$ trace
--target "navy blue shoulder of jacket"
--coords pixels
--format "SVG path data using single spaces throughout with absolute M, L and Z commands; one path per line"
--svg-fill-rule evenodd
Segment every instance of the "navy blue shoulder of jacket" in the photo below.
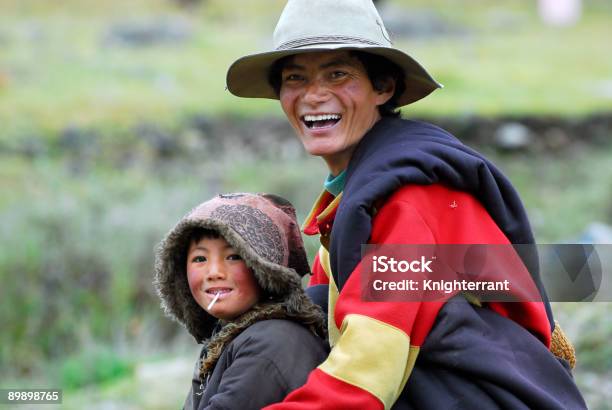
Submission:
M 526 212 L 518 195 L 510 182 L 496 166 L 479 153 L 465 145 L 449 133 L 438 127 L 428 123 L 391 118 L 383 118 L 363 137 L 353 154 L 347 169 L 347 177 L 342 199 L 333 224 L 330 246 L 330 262 L 335 281 L 340 290 L 361 259 L 361 245 L 367 243 L 371 233 L 371 210 L 376 201 L 387 197 L 404 185 L 415 184 L 421 185 L 442 184 L 452 189 L 467 192 L 479 200 L 512 244 L 534 244 L 534 239 Z M 546 294 L 540 279 L 537 255 L 535 251 L 520 255 L 535 281 L 546 304 L 547 312 L 553 330 L 554 323 Z
M 449 408 L 482 409 L 586 409 L 586 404 L 573 379 L 567 362 L 552 355 L 545 345 L 536 341 L 533 335 L 515 322 L 488 309 L 477 307 L 467 302 L 462 295 L 458 295 L 445 304 L 439 313 L 433 326 L 420 350 L 419 356 L 405 387 L 392 410 L 407 409 L 444 409 Z

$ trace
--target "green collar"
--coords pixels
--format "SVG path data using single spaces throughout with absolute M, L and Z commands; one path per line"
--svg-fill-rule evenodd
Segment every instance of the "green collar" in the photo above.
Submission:
M 334 177 L 333 175 L 329 175 L 324 183 L 324 187 L 328 192 L 337 197 L 343 190 L 345 184 L 346 178 L 346 169 L 338 175 Z

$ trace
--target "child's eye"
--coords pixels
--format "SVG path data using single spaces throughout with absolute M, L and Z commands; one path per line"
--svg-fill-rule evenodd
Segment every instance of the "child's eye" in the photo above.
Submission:
M 241 256 L 237 254 L 232 254 L 227 257 L 228 260 L 242 260 Z
M 196 256 L 192 258 L 192 262 L 195 263 L 199 263 L 206 262 L 207 259 L 203 256 Z

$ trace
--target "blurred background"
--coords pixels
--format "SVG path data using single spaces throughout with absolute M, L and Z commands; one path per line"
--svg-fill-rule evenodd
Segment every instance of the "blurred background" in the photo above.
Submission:
M 104 0 L 0 0 L 0 388 L 64 388 L 64 408 L 123 409 L 179 408 L 187 392 L 199 348 L 183 329 L 164 317 L 152 287 L 154 248 L 167 230 L 194 205 L 221 191 L 269 191 L 292 199 L 303 218 L 321 188 L 325 168 L 320 160 L 306 156 L 275 101 L 238 99 L 225 91 L 225 70 L 235 58 L 269 48 L 272 31 L 285 1 L 277 0 Z M 612 2 L 608 0 L 379 0 L 377 4 L 396 45 L 416 57 L 446 88 L 402 110 L 405 118 L 424 119 L 443 126 L 492 159 L 512 180 L 525 202 L 539 243 L 583 241 L 612 244 Z M 609 303 L 554 303 L 555 315 L 578 349 L 577 381 L 592 409 L 612 408 L 612 320 Z M 318 244 L 308 241 L 311 256 Z

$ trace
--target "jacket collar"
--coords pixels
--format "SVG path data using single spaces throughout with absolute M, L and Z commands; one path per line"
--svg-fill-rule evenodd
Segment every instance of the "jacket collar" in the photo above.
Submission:
M 302 229 L 305 234 L 311 236 L 316 235 L 320 235 L 321 242 L 325 248 L 328 248 L 330 236 L 337 210 L 342 199 L 343 194 L 341 193 L 336 197 L 326 190 L 324 190 L 319 196 L 302 226 Z

